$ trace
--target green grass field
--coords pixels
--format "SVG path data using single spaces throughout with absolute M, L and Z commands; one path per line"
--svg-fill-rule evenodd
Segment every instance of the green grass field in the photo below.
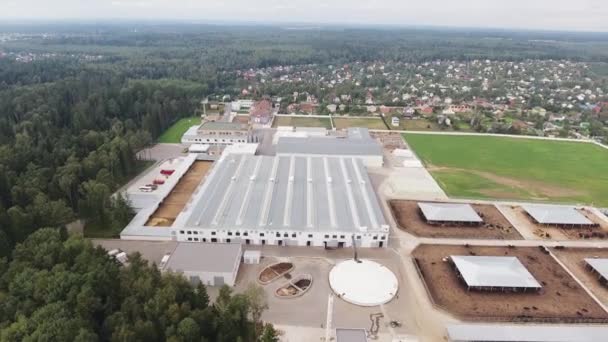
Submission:
M 378 118 L 364 118 L 348 117 L 350 118 L 333 117 L 334 123 L 337 129 L 341 129 L 353 127 L 361 127 L 365 128 L 374 129 L 386 130 L 387 128 L 382 119 Z
M 423 161 L 438 182 L 449 195 L 456 197 L 479 198 L 520 199 L 543 201 L 593 204 L 597 206 L 608 206 L 608 150 L 592 144 L 584 143 L 501 137 L 435 135 L 429 134 L 405 134 L 406 141 Z
M 273 123 L 273 127 L 284 126 L 307 127 L 324 127 L 331 130 L 331 123 L 329 117 L 325 118 L 309 117 L 295 117 L 277 116 Z
M 182 118 L 174 124 L 161 135 L 158 139 L 158 143 L 180 143 L 182 135 L 192 126 L 197 125 L 201 123 L 200 117 L 196 116 L 194 117 Z

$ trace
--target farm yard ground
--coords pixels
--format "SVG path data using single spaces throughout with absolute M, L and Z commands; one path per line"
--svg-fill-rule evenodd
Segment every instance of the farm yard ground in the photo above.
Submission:
M 378 141 L 382 144 L 383 148 L 389 151 L 392 151 L 397 148 L 402 149 L 406 148 L 405 143 L 401 134 L 396 132 L 373 132 L 369 134 Z
M 369 330 L 370 324 L 370 314 L 384 313 L 384 317 L 380 320 L 379 341 L 391 341 L 391 330 L 396 334 L 406 334 L 411 332 L 402 308 L 406 306 L 407 296 L 397 297 L 390 302 L 381 306 L 371 307 L 360 307 L 346 302 L 337 297 L 333 298 L 331 309 L 328 309 L 328 299 L 332 292 L 328 279 L 331 268 L 342 259 L 319 257 L 319 253 L 310 252 L 301 248 L 287 247 L 278 248 L 264 247 L 262 251 L 262 262 L 257 265 L 241 264 L 235 288 L 235 292 L 242 292 L 252 283 L 256 283 L 260 272 L 266 267 L 278 262 L 286 262 L 293 263 L 294 267 L 288 274 L 290 279 L 295 279 L 298 275 L 307 274 L 312 275 L 312 286 L 300 297 L 285 299 L 275 295 L 276 290 L 290 281 L 284 276 L 266 285 L 261 285 L 267 296 L 269 309 L 263 313 L 263 319 L 279 326 L 315 328 L 326 328 L 328 310 L 331 310 L 331 315 L 332 334 L 335 327 L 363 327 Z M 400 261 L 397 256 L 386 253 L 390 259 L 375 260 L 391 269 L 401 280 L 403 275 L 401 271 Z M 312 256 L 269 256 L 278 250 L 280 254 L 287 253 L 310 253 Z M 404 323 L 402 327 L 396 328 L 389 328 L 390 319 Z M 213 298 L 217 288 L 210 288 L 210 294 Z M 340 254 L 349 255 L 343 251 L 335 251 Z M 375 254 L 362 251 L 363 255 L 368 254 Z M 323 250 L 323 254 L 332 253 Z M 266 253 L 266 249 L 273 252 Z M 287 339 L 291 341 L 291 335 Z
M 405 133 L 407 144 L 413 149 L 449 196 L 465 198 L 492 198 L 592 204 L 596 206 L 608 206 L 608 199 L 605 195 L 608 191 L 608 150 L 589 143 L 490 136 L 475 136 Z
M 417 262 L 424 281 L 435 305 L 464 320 L 481 321 L 513 321 L 558 322 L 608 322 L 608 314 L 602 308 L 549 254 L 535 247 L 498 247 L 449 245 L 420 245 L 412 253 Z M 543 287 L 538 293 L 512 293 L 469 291 L 458 277 L 450 263 L 444 260 L 451 255 L 508 256 L 516 256 Z
M 213 163 L 206 161 L 196 161 L 182 177 L 169 194 L 163 201 L 158 208 L 150 217 L 146 225 L 153 226 L 170 226 L 182 210 L 196 188 L 201 182 L 211 167 Z
M 586 267 L 585 258 L 608 258 L 608 249 L 603 248 L 569 248 L 559 249 L 553 248 L 552 251 L 565 266 L 605 305 L 608 305 L 608 287 L 599 283 L 597 274 L 593 273 Z
M 283 126 L 302 127 L 323 127 L 328 129 L 332 129 L 331 124 L 329 117 L 325 118 L 314 117 L 290 116 L 276 116 L 273 123 L 273 127 Z
M 392 214 L 400 229 L 417 236 L 435 238 L 460 238 L 483 239 L 502 239 L 509 240 L 522 239 L 522 237 L 506 218 L 498 211 L 494 205 L 486 204 L 472 204 L 474 210 L 481 216 L 484 221 L 483 226 L 473 226 L 459 225 L 445 226 L 429 225 L 424 219 L 418 208 L 417 201 L 397 200 L 390 200 L 389 204 Z
M 388 129 L 381 118 L 370 118 L 348 117 L 332 117 L 336 129 L 342 129 L 354 127 L 359 127 L 371 129 L 385 130 Z
M 189 128 L 195 125 L 200 125 L 201 121 L 201 118 L 197 116 L 192 117 L 184 118 L 179 120 L 166 130 L 158 139 L 158 143 L 180 143 L 183 135 Z
M 532 236 L 536 239 L 570 240 L 583 239 L 601 239 L 608 238 L 608 223 L 587 209 L 576 209 L 591 221 L 600 225 L 596 227 L 562 227 L 541 225 L 534 222 L 529 215 L 525 212 L 523 208 L 519 206 L 512 206 L 502 205 L 501 210 L 511 218 L 512 222 L 519 231 L 527 230 L 527 236 Z

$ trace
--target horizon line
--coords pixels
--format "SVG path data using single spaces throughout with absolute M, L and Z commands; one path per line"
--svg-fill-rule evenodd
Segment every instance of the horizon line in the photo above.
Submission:
M 326 22 L 298 21 L 293 22 L 283 21 L 268 21 L 262 22 L 236 19 L 232 20 L 224 20 L 180 18 L 120 18 L 104 17 L 102 18 L 0 18 L 0 27 L 4 25 L 25 26 L 39 26 L 47 24 L 80 24 L 89 25 L 112 24 L 146 24 L 151 25 L 155 24 L 192 25 L 227 26 L 243 26 L 276 27 L 287 29 L 291 26 L 295 28 L 309 26 L 313 29 L 334 28 L 357 28 L 380 29 L 393 29 L 450 30 L 520 32 L 551 33 L 592 34 L 608 34 L 608 30 L 570 29 L 515 27 L 470 26 L 422 24 L 368 23 Z

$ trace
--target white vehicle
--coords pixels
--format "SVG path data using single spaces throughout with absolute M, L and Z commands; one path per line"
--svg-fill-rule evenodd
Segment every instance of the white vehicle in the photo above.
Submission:
M 145 186 L 140 186 L 139 189 L 140 191 L 145 192 L 152 192 L 156 189 L 152 186 L 148 185 L 143 185 Z
M 120 252 L 122 253 L 119 253 L 115 256 L 116 260 L 117 260 L 124 265 L 125 264 L 127 263 L 128 259 L 128 257 L 126 253 L 124 252 Z
M 110 250 L 107 254 L 112 257 L 113 257 L 121 252 L 121 250 L 119 249 L 112 249 L 114 250 Z

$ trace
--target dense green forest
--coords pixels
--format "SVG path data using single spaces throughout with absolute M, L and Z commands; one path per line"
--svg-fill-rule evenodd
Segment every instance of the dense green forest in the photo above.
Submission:
M 274 341 L 272 327 L 252 329 L 251 304 L 246 296 L 232 295 L 226 287 L 216 302 L 210 306 L 203 287 L 193 288 L 179 277 L 161 274 L 135 255 L 129 267 L 123 268 L 82 239 L 65 237 L 61 227 L 80 218 L 88 225 L 115 234 L 132 218 L 131 208 L 123 198 L 111 196 L 113 192 L 142 168 L 135 152 L 152 143 L 173 121 L 194 114 L 202 97 L 212 94 L 236 94 L 239 90 L 234 70 L 283 64 L 329 64 L 381 60 L 420 61 L 439 59 L 458 59 L 499 58 L 505 60 L 565 58 L 574 60 L 599 61 L 608 59 L 608 36 L 600 34 L 566 34 L 525 32 L 341 28 L 334 27 L 309 30 L 289 30 L 276 27 L 233 27 L 165 24 L 161 25 L 32 25 L 0 26 L 0 55 L 27 54 L 34 57 L 26 62 L 0 57 L 0 341 L 40 340 L 187 341 L 249 341 L 262 332 L 266 341 Z
M 253 291 L 234 295 L 227 285 L 221 289 L 218 298 L 211 305 L 204 284 L 194 287 L 181 275 L 161 274 L 156 267 L 149 265 L 137 255 L 130 256 L 130 267 L 122 267 L 101 248 L 93 248 L 90 242 L 77 238 L 66 238 L 59 229 L 40 229 L 30 236 L 14 250 L 11 262 L 0 261 L 0 341 L 146 341 L 254 341 L 257 334 L 262 342 L 276 342 L 273 326 L 257 324 L 250 317 L 257 319 L 261 302 L 257 301 Z

